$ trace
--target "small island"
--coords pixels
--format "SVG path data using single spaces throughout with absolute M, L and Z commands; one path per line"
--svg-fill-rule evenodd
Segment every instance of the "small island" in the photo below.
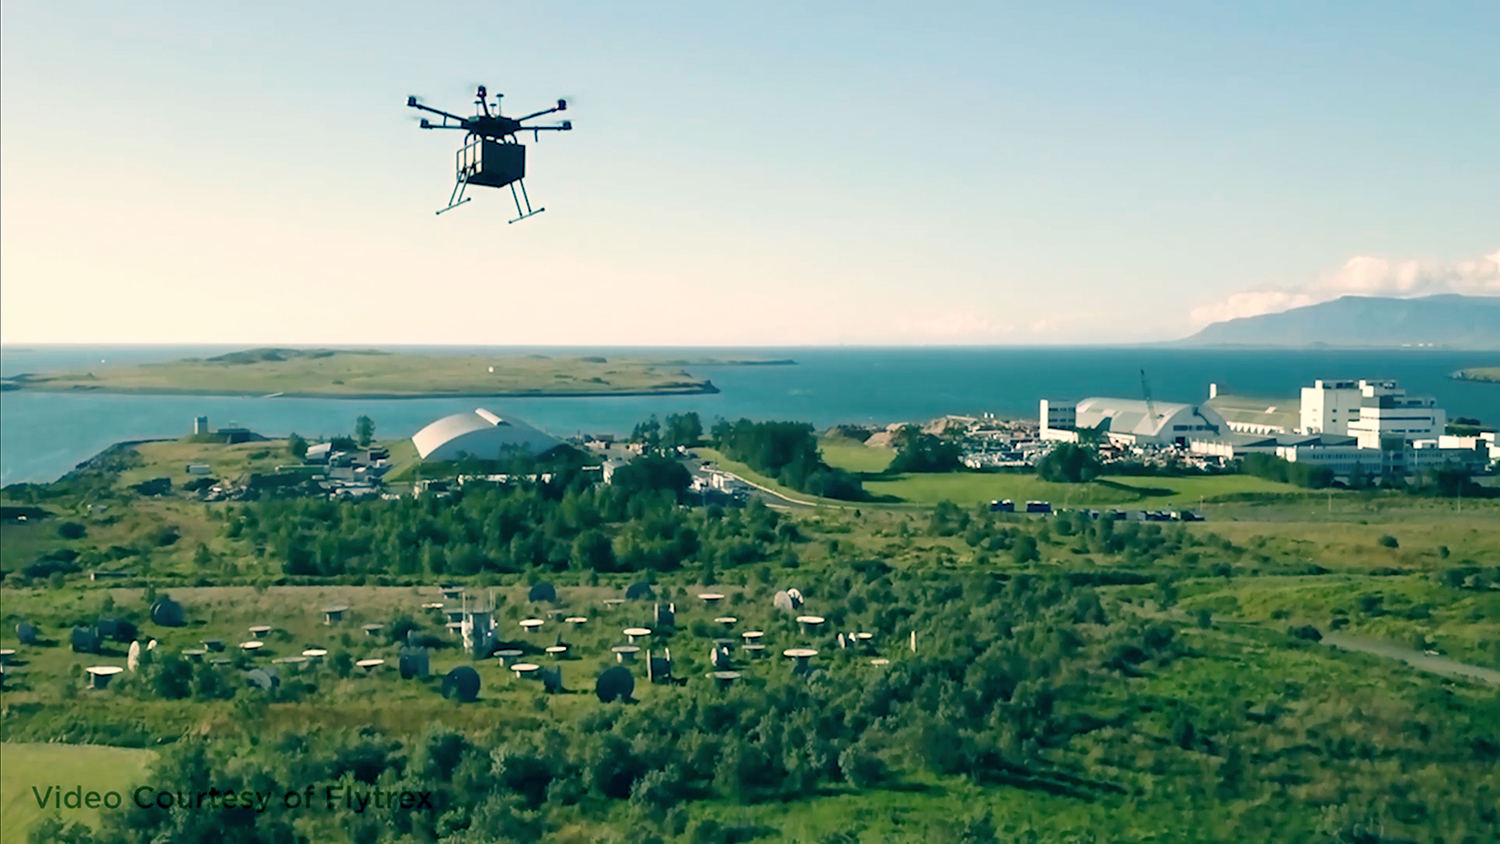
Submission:
M 1500 367 L 1476 367 L 1454 371 L 1450 377 L 1457 380 L 1476 381 L 1496 383 L 1500 383 Z
M 678 360 L 530 354 L 445 354 L 365 349 L 328 349 L 258 348 L 206 358 L 189 358 L 163 363 L 105 367 L 90 371 L 17 375 L 7 383 L 12 388 L 61 392 L 110 392 L 114 393 L 383 399 L 394 398 L 604 396 L 718 393 L 718 389 L 708 379 L 700 379 L 680 367 L 690 362 Z M 720 361 L 704 359 L 696 365 L 746 365 L 765 361 Z

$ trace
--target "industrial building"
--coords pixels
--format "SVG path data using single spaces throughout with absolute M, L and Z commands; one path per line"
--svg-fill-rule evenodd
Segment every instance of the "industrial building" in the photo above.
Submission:
M 419 455 L 423 460 L 450 461 L 466 457 L 495 461 L 516 450 L 525 450 L 538 456 L 560 445 L 559 440 L 515 418 L 503 418 L 481 407 L 469 413 L 460 413 L 441 418 L 420 430 L 411 438 Z
M 1447 422 L 1446 413 L 1431 396 L 1410 396 L 1394 381 L 1347 380 L 1335 381 L 1316 380 L 1313 386 L 1301 389 L 1300 432 L 1306 434 L 1331 434 L 1355 437 L 1359 447 L 1377 449 L 1394 439 L 1409 441 L 1433 439 L 1443 435 Z
M 1094 397 L 1075 402 L 1041 400 L 1039 416 L 1042 440 L 1077 441 L 1081 430 L 1100 429 L 1111 444 L 1135 447 L 1180 448 L 1197 455 L 1228 459 L 1259 453 L 1330 469 L 1336 477 L 1408 475 L 1450 464 L 1481 473 L 1500 458 L 1500 447 L 1492 433 L 1476 437 L 1446 436 L 1447 415 L 1432 396 L 1411 396 L 1395 381 L 1353 380 L 1319 380 L 1301 390 L 1300 428 L 1294 434 L 1271 419 L 1275 406 L 1258 412 L 1266 419 L 1228 421 L 1214 406 Z M 1217 399 L 1217 389 L 1210 389 L 1210 401 Z
M 1223 417 L 1210 406 L 1111 398 L 1092 397 L 1076 402 L 1041 401 L 1039 417 L 1042 439 L 1076 441 L 1078 430 L 1101 429 L 1110 442 L 1125 445 L 1188 446 L 1190 439 L 1222 436 L 1230 430 Z

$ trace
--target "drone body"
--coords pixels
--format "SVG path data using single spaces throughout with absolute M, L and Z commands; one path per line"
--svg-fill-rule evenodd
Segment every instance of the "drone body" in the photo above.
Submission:
M 516 140 L 516 133 L 530 131 L 537 137 L 540 131 L 568 131 L 572 129 L 571 120 L 551 125 L 527 126 L 524 121 L 567 109 L 566 101 L 559 99 L 555 107 L 517 118 L 500 115 L 498 102 L 502 95 L 496 95 L 495 113 L 492 113 L 485 86 L 478 86 L 476 98 L 479 113 L 466 118 L 420 104 L 415 97 L 408 97 L 407 106 L 441 116 L 442 122 L 437 124 L 423 117 L 419 126 L 424 129 L 459 129 L 467 132 L 464 145 L 457 153 L 456 183 L 448 205 L 436 213 L 443 213 L 470 200 L 463 195 L 469 184 L 498 188 L 510 186 L 518 215 L 511 223 L 542 212 L 544 208 L 532 209 L 523 182 L 525 174 L 525 146 Z

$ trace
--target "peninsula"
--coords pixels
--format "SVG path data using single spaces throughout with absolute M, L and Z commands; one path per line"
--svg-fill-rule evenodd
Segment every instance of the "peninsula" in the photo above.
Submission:
M 1452 373 L 1450 377 L 1458 380 L 1477 381 L 1500 383 L 1500 367 L 1476 367 L 1459 370 Z
M 188 358 L 163 363 L 102 367 L 91 371 L 24 374 L 9 380 L 14 388 L 63 392 L 91 391 L 120 393 L 345 398 L 525 397 L 558 396 L 691 394 L 719 392 L 710 380 L 697 378 L 681 367 L 688 361 L 644 358 L 615 358 L 529 354 L 448 354 L 377 350 L 258 348 L 206 358 Z M 704 360 L 693 363 L 743 365 L 757 362 Z

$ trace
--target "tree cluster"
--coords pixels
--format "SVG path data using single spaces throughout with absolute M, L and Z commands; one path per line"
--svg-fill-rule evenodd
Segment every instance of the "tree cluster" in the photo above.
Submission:
M 1089 445 L 1081 443 L 1059 442 L 1038 464 L 1038 476 L 1044 480 L 1063 483 L 1085 483 L 1091 481 L 1099 475 L 1102 465 L 1096 449 Z
M 647 455 L 618 470 L 611 485 L 594 485 L 581 475 L 570 480 L 558 474 L 551 482 L 497 484 L 470 482 L 443 499 L 429 496 L 396 500 L 335 501 L 300 498 L 268 500 L 237 507 L 226 517 L 225 534 L 265 547 L 289 576 L 462 576 L 532 570 L 669 571 L 691 562 L 727 567 L 764 559 L 783 544 L 775 532 L 780 517 L 757 501 L 742 510 L 690 509 L 678 505 L 687 485 L 687 470 L 669 458 Z
M 795 422 L 755 422 L 748 419 L 742 419 L 736 422 L 720 421 L 711 428 L 711 445 L 730 459 L 741 462 L 795 490 L 822 497 L 849 500 L 865 500 L 867 495 L 858 477 L 848 472 L 832 468 L 824 462 L 819 452 L 817 438 L 810 424 Z
M 1332 484 L 1334 477 L 1333 470 L 1325 467 L 1287 461 L 1281 458 L 1265 454 L 1250 454 L 1241 459 L 1241 466 L 1244 473 L 1265 479 L 1311 489 L 1324 489 Z
M 897 452 L 888 470 L 897 473 L 914 472 L 927 472 L 931 473 L 957 471 L 963 468 L 963 447 L 959 440 L 924 432 L 918 425 L 901 426 L 892 438 L 892 445 Z

